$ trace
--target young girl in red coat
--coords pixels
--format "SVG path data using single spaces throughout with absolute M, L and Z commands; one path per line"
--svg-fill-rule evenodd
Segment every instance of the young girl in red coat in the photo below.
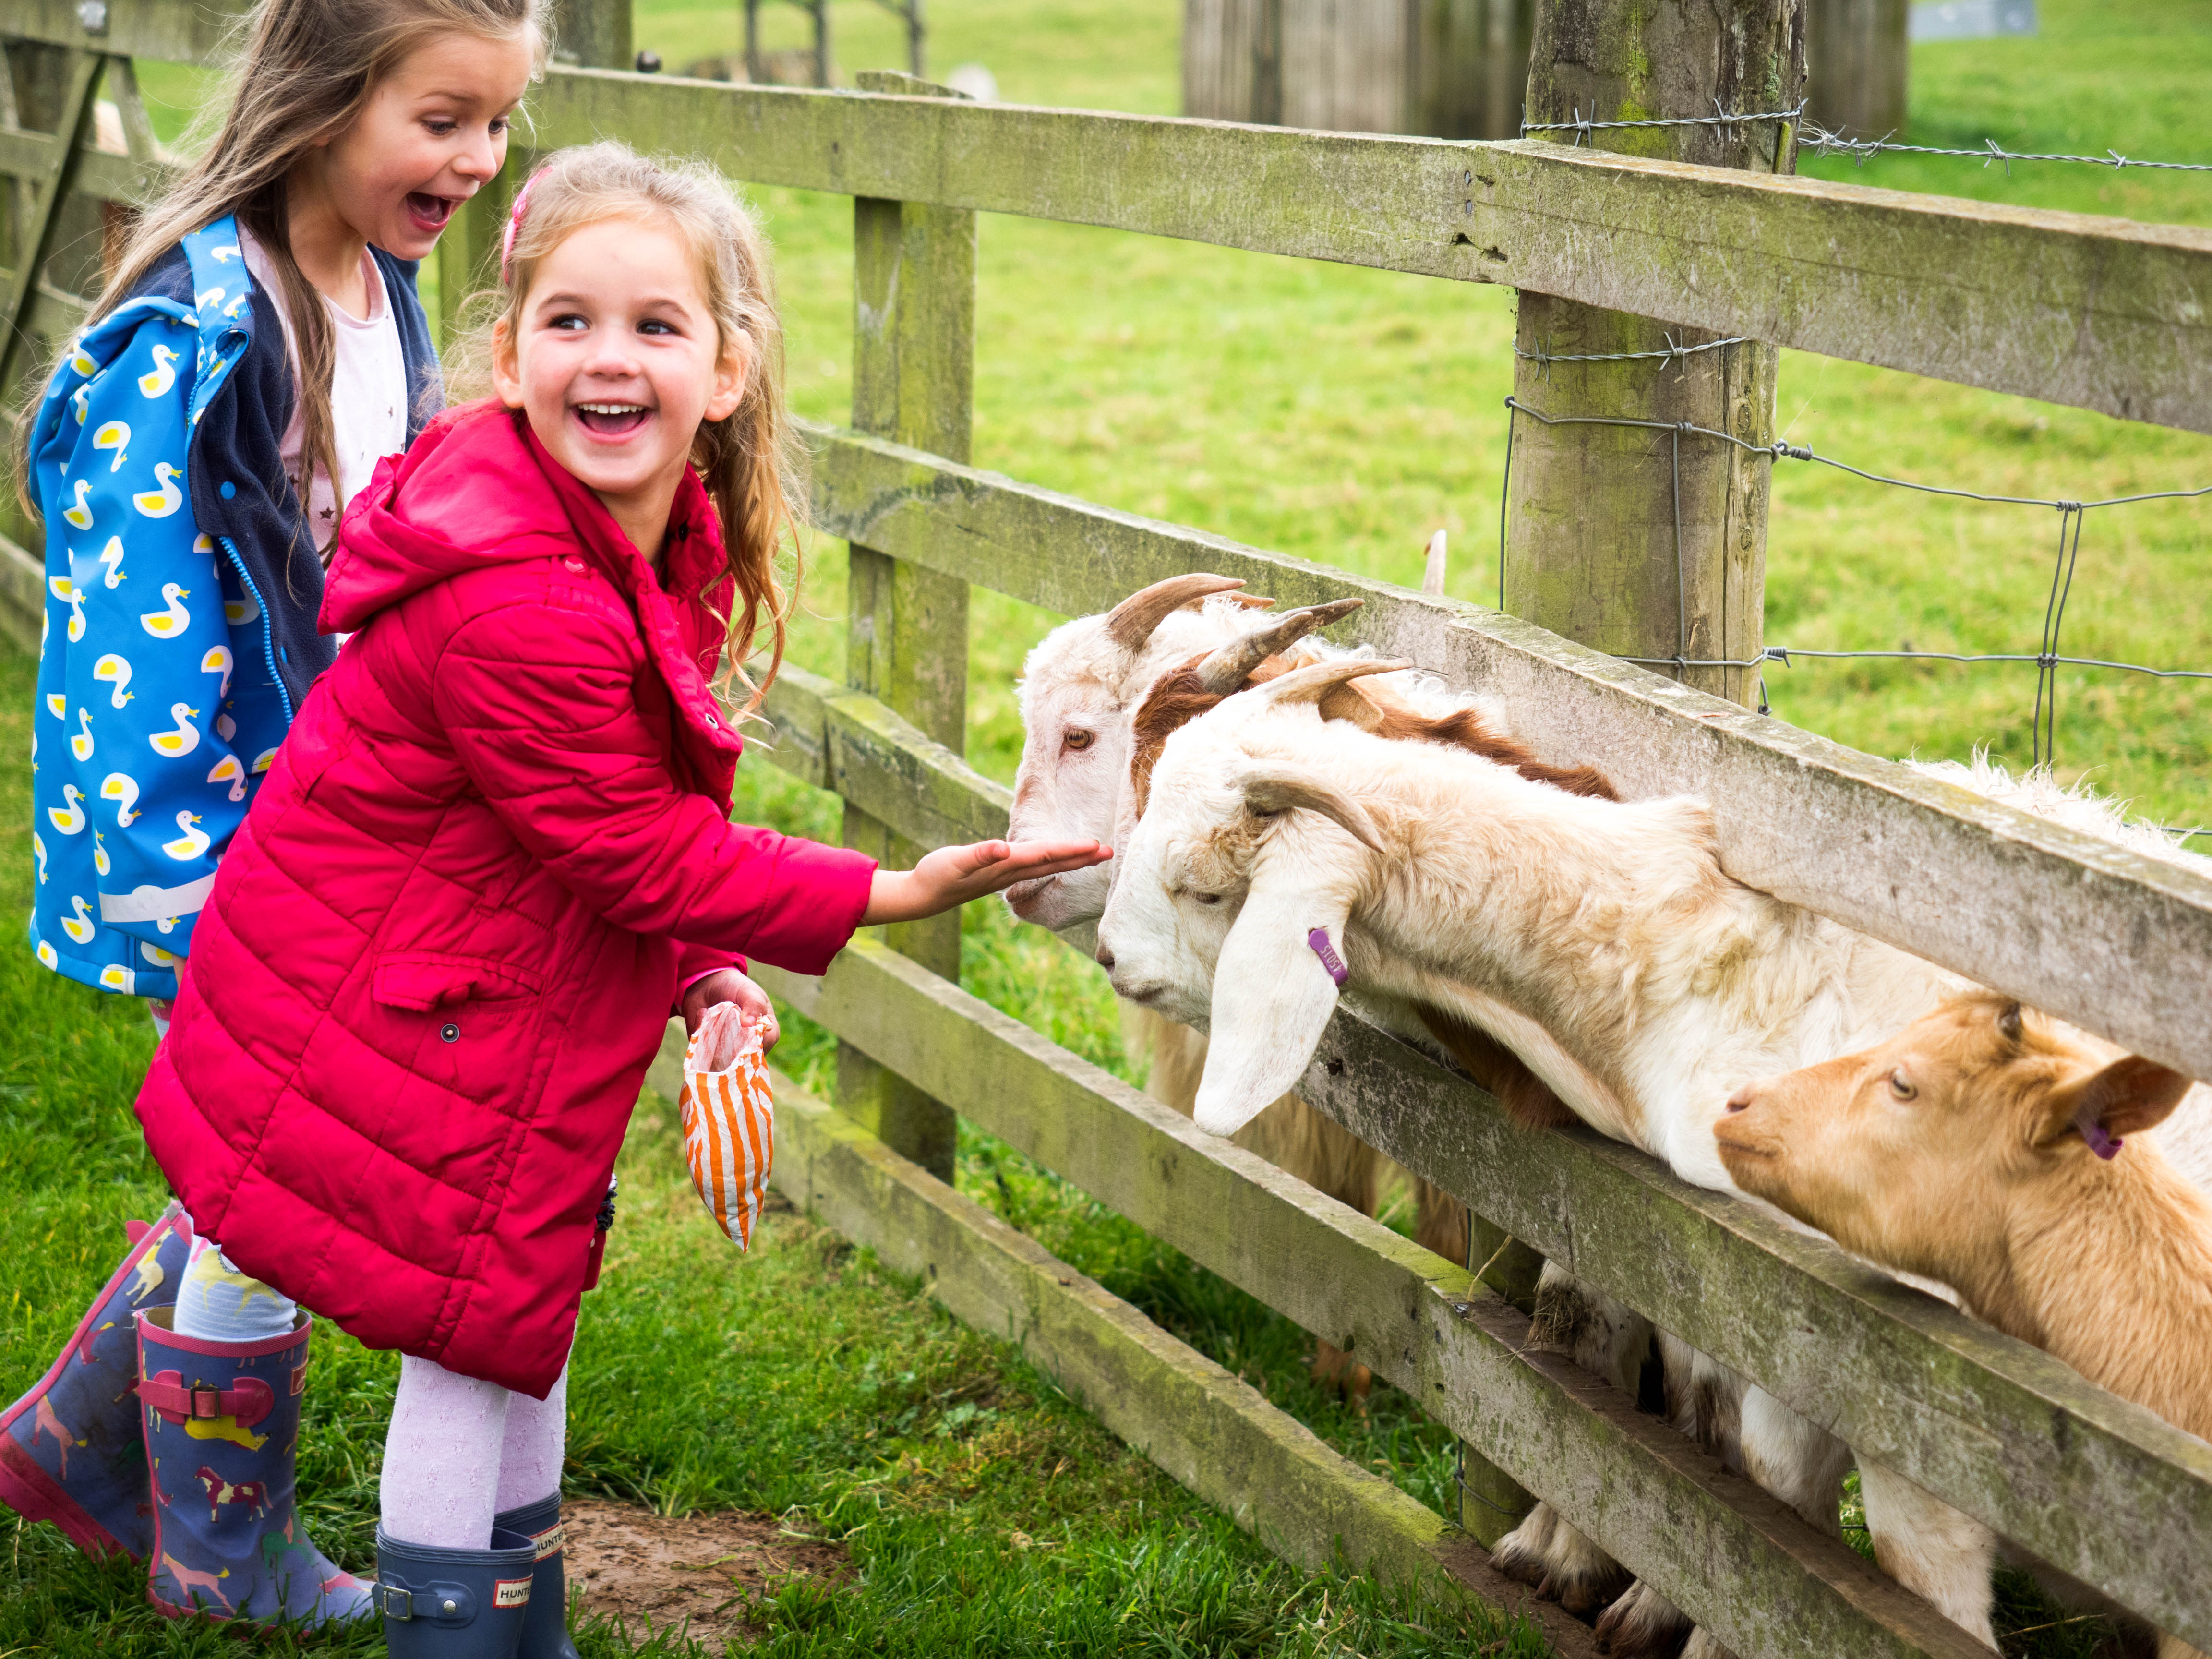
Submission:
M 374 1346 L 405 1354 L 384 1468 L 378 1600 L 393 1654 L 494 1659 L 562 1654 L 557 1526 L 565 1370 L 601 1204 L 632 1106 L 669 1015 L 729 1000 L 769 1019 L 744 956 L 818 975 L 858 927 L 933 915 L 1024 878 L 1100 861 L 1097 842 L 950 848 L 895 873 L 860 854 L 727 822 L 740 739 L 708 683 L 723 651 L 737 664 L 765 618 L 781 659 L 784 604 L 771 561 L 794 516 L 776 319 L 758 230 L 717 178 L 603 144 L 557 155 L 518 195 L 489 349 L 496 397 L 443 415 L 348 508 L 321 621 L 354 637 L 308 699 L 215 883 L 170 1030 L 137 1103 L 150 1147 L 201 1227 L 236 1265 Z

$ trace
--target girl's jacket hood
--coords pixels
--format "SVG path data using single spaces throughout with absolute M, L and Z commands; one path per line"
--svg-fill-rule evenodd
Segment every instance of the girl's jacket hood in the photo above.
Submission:
M 568 1355 L 598 1211 L 629 1119 L 684 978 L 750 955 L 803 974 L 821 974 L 866 911 L 872 860 L 728 820 L 739 742 L 708 686 L 724 636 L 714 607 L 722 545 L 704 490 L 688 479 L 673 516 L 665 588 L 592 495 L 549 459 L 508 410 L 480 404 L 441 416 L 404 460 L 387 460 L 349 509 L 326 590 L 323 624 L 353 635 L 313 692 L 216 877 L 173 1023 L 137 1103 L 150 1150 L 200 1226 L 235 1263 L 361 1338 L 544 1397 Z

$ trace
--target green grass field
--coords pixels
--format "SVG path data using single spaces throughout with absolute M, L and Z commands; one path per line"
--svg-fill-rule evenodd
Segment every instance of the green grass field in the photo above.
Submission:
M 611 1277 L 588 1304 L 576 1362 L 569 1489 L 632 1497 L 667 1510 L 738 1504 L 844 1540 L 861 1571 L 850 1589 L 787 1592 L 758 1615 L 770 1651 L 1391 1655 L 1509 1650 L 1511 1639 L 1363 1582 L 1291 1572 L 1100 1431 L 1031 1369 L 796 1216 L 775 1216 L 742 1261 L 692 1206 L 665 1111 L 649 1110 L 633 1132 Z M 1512 385 L 1510 293 L 1047 224 L 986 217 L 981 227 L 975 460 L 1018 477 L 1404 582 L 1435 527 L 1452 532 L 1455 595 L 1493 592 L 1504 398 Z M 0 951 L 0 1400 L 36 1376 L 121 1244 L 117 1220 L 162 1201 L 129 1109 L 151 1042 L 143 1012 L 43 975 L 23 950 Z M 1802 647 L 2033 650 L 2056 535 L 2047 510 L 1954 505 L 1792 466 L 1778 474 L 1768 578 L 1770 641 Z M 1912 138 L 2212 161 L 2212 0 L 2121 9 L 2043 0 L 2040 39 L 1925 46 L 1915 52 Z M 2212 441 L 1792 353 L 1781 376 L 1781 422 L 1790 439 L 1877 471 L 1988 491 L 2080 498 L 2212 483 Z M 961 1186 L 1429 1504 L 1448 1503 L 1449 1441 L 1388 1389 L 1357 1414 L 1306 1382 L 1302 1333 L 1001 1147 L 970 1133 L 962 1143 Z M 1008 99 L 1171 114 L 1179 98 L 1173 0 L 949 0 L 933 9 L 932 72 L 984 61 Z M 1778 714 L 1879 754 L 2025 756 L 2032 669 L 1807 664 L 1768 675 Z M 2212 667 L 2202 504 L 2152 504 L 2091 516 L 2067 631 L 2070 653 Z M 2212 694 L 2196 684 L 2081 673 L 2062 678 L 2059 762 L 2168 823 L 2212 823 Z M 212 1653 L 215 1635 L 153 1618 L 131 1572 L 85 1564 L 47 1530 L 13 1525 L 0 1574 L 0 1655 Z M 778 248 L 797 406 L 836 422 L 849 405 L 850 207 L 844 198 L 757 191 Z M 319 1537 L 351 1565 L 367 1563 L 392 1360 L 325 1331 L 302 1458 Z M 1091 965 L 988 904 L 964 918 L 963 980 L 975 993 L 1127 1077 L 1113 1003 Z M 2212 222 L 2212 190 L 2191 178 L 1889 158 L 1808 164 L 1823 175 L 2072 210 Z M 1054 618 L 979 592 L 971 623 L 971 757 L 1003 779 L 1019 749 L 1012 685 L 1022 654 Z M 0 650 L 0 913 L 27 905 L 29 664 Z M 736 8 L 645 3 L 635 33 L 674 67 L 738 45 Z M 842 667 L 842 549 L 814 547 L 793 658 L 833 675 Z M 740 772 L 741 814 L 834 839 L 836 805 L 752 758 Z M 840 0 L 836 28 L 844 70 L 902 62 L 896 27 L 880 7 Z M 779 1060 L 818 1089 L 828 1082 L 827 1035 L 793 1018 Z M 203 77 L 149 70 L 164 131 L 180 128 Z M 2040 1656 L 2086 1652 L 2096 1627 L 2063 1625 L 2007 1644 Z M 2007 1629 L 2060 1618 L 2011 1585 Z M 769 45 L 799 44 L 799 14 L 773 8 Z M 599 1628 L 586 1653 L 620 1650 Z

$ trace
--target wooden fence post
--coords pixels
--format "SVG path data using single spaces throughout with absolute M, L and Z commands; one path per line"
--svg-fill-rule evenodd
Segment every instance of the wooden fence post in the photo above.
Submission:
M 1763 572 L 1770 459 L 1709 437 L 1636 428 L 1545 424 L 1526 412 L 1515 416 L 1504 578 L 1505 608 L 1570 638 L 1661 670 L 1673 659 L 1748 661 L 1762 649 Z M 1786 111 L 1798 105 L 1805 75 L 1803 0 L 1538 0 L 1527 106 L 1530 123 L 1707 116 Z M 1755 446 L 1772 441 L 1777 349 L 1751 341 L 1671 359 L 1571 362 L 1561 358 L 1709 346 L 1718 336 L 1524 291 L 1520 298 L 1515 398 L 1522 409 L 1553 416 L 1622 416 L 1723 429 Z M 1771 118 L 1740 125 L 1594 129 L 1582 140 L 1602 149 L 1708 165 L 1785 173 L 1794 168 L 1795 125 Z M 1690 684 L 1747 703 L 1756 696 L 1756 667 L 1694 667 L 1674 672 Z
M 584 67 L 629 70 L 635 66 L 630 0 L 556 0 L 555 9 L 555 44 L 557 60 Z
M 1808 115 L 1822 125 L 1847 135 L 1880 138 L 1902 131 L 1906 124 L 1910 52 L 1908 0 L 1808 0 L 1806 23 Z
M 969 455 L 975 262 L 975 216 L 969 211 L 860 197 L 854 204 L 854 428 L 965 463 Z M 929 736 L 957 752 L 964 750 L 969 596 L 966 585 L 856 544 L 849 549 L 847 680 L 890 705 Z M 950 1182 L 957 1129 L 954 1114 L 848 1044 L 840 1043 L 837 1104 L 880 1139 Z M 960 924 L 957 913 L 885 930 L 892 947 L 957 982 L 960 959 Z M 844 842 L 894 865 L 910 865 L 924 850 L 848 804 L 844 817 Z M 862 72 L 860 89 L 933 96 L 959 95 L 896 72 Z

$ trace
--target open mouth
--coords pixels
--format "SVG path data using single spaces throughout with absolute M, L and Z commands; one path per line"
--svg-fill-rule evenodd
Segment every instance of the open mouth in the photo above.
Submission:
M 630 403 L 611 402 L 597 402 L 574 405 L 576 416 L 587 430 L 602 436 L 621 437 L 636 430 L 646 422 L 648 412 L 644 406 Z
M 405 198 L 406 210 L 416 227 L 425 234 L 434 234 L 441 232 L 459 204 L 460 199 L 422 192 L 410 192 Z

